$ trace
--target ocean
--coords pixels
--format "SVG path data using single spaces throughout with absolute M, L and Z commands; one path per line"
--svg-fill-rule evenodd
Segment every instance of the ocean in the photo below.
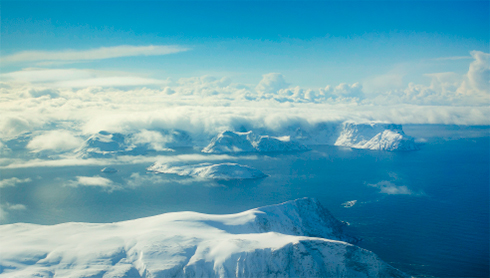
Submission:
M 175 211 L 193 211 L 217 214 L 234 213 L 261 206 L 274 204 L 302 197 L 315 197 L 340 220 L 348 222 L 347 232 L 362 239 L 358 245 L 377 254 L 380 258 L 406 273 L 420 277 L 489 277 L 490 161 L 490 136 L 488 127 L 472 127 L 408 125 L 404 127 L 405 132 L 420 139 L 420 150 L 412 152 L 382 152 L 326 146 L 312 146 L 310 151 L 281 154 L 240 155 L 230 161 L 255 167 L 269 176 L 263 179 L 248 181 L 213 181 L 147 172 L 146 168 L 153 163 L 146 162 L 111 166 L 119 171 L 112 174 L 100 173 L 102 166 L 37 167 L 0 170 L 0 180 L 16 177 L 25 181 L 15 185 L 1 188 L 1 204 L 23 204 L 25 208 L 8 210 L 1 224 L 21 222 L 48 224 L 78 221 L 85 222 L 111 222 L 132 219 Z M 94 186 L 75 186 L 76 177 L 89 177 L 98 176 L 109 179 L 117 188 Z M 198 150 L 185 148 L 171 154 L 199 154 Z

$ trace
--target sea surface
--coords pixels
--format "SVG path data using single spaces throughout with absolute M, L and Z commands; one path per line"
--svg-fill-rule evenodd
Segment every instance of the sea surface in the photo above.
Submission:
M 76 221 L 89 222 L 111 222 L 132 219 L 176 211 L 194 211 L 217 214 L 234 213 L 261 206 L 274 204 L 302 197 L 315 197 L 340 220 L 349 222 L 348 232 L 363 239 L 358 245 L 376 253 L 382 259 L 406 273 L 420 277 L 489 277 L 489 261 L 490 135 L 487 127 L 426 126 L 413 125 L 403 127 L 406 133 L 419 139 L 421 150 L 413 152 L 382 152 L 326 146 L 313 146 L 310 151 L 284 154 L 244 155 L 230 161 L 252 166 L 267 174 L 266 178 L 250 181 L 213 181 L 147 172 L 146 168 L 153 164 L 148 162 L 136 164 L 112 165 L 119 172 L 111 174 L 100 173 L 102 166 L 37 167 L 0 170 L 0 180 L 14 177 L 31 180 L 1 188 L 0 197 L 6 214 L 2 220 L 3 224 L 20 222 L 51 224 Z M 76 177 L 91 177 L 98 176 L 110 179 L 117 188 L 94 186 L 76 186 Z M 200 153 L 193 149 L 181 149 L 171 155 Z M 6 204 L 23 204 L 26 208 L 5 210 Z M 342 204 L 355 200 L 355 204 L 350 207 Z

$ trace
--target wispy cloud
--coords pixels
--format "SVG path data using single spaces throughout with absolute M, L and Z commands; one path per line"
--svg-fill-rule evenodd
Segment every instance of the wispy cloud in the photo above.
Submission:
M 399 183 L 403 182 L 399 177 L 398 179 L 397 175 L 390 174 L 391 178 L 395 180 L 393 181 L 386 181 L 388 180 L 377 182 L 379 183 L 371 184 L 366 184 L 371 187 L 377 188 L 379 189 L 379 193 L 391 195 L 406 195 L 419 196 L 423 196 L 426 194 L 422 191 L 418 191 L 416 192 L 412 190 L 405 185 L 398 185 L 395 183 Z
M 95 187 L 99 187 L 107 189 L 111 191 L 118 187 L 119 186 L 115 184 L 109 179 L 98 176 L 89 177 L 87 176 L 76 176 L 77 181 L 73 180 L 71 181 L 66 185 L 74 187 L 83 186 Z
M 375 184 L 368 184 L 369 186 L 374 187 L 380 189 L 380 193 L 382 193 L 392 195 L 412 195 L 413 193 L 409 188 L 408 190 L 407 186 L 398 186 L 389 181 L 382 181 Z
M 8 81 L 24 83 L 24 82 L 41 84 L 56 88 L 70 88 L 93 87 L 117 87 L 134 86 L 157 85 L 163 85 L 168 82 L 165 80 L 159 80 L 151 78 L 136 76 L 126 72 L 103 71 L 97 70 L 75 69 L 53 69 L 31 68 L 27 68 L 22 70 L 3 74 L 0 75 L 1 78 Z
M 24 179 L 20 179 L 15 177 L 12 178 L 0 180 L 0 188 L 7 187 L 12 187 L 19 183 L 24 183 L 29 182 L 32 180 L 28 178 Z
M 75 61 L 98 60 L 122 57 L 139 56 L 151 56 L 166 55 L 186 51 L 190 49 L 188 48 L 176 45 L 156 45 L 142 46 L 120 45 L 122 46 L 106 47 L 101 47 L 96 49 L 84 50 L 43 51 L 25 51 L 6 56 L 1 60 L 6 63 L 33 61 Z
M 8 216 L 10 211 L 22 211 L 27 209 L 27 207 L 25 205 L 21 204 L 11 204 L 7 202 L 8 203 L 2 204 L 0 204 L 0 221 L 6 220 Z
M 37 167 L 59 167 L 82 166 L 102 166 L 124 164 L 138 164 L 160 162 L 158 163 L 181 162 L 224 161 L 235 161 L 237 158 L 233 156 L 220 154 L 216 155 L 186 154 L 181 155 L 167 156 L 120 156 L 114 159 L 104 158 L 100 159 L 90 158 L 86 159 L 78 158 L 65 158 L 53 160 L 49 159 L 36 159 L 24 161 L 19 159 L 13 159 L 2 161 L 6 166 L 0 166 L 0 169 L 19 169 Z M 253 160 L 259 159 L 256 155 L 250 155 L 246 156 L 240 156 L 240 159 Z
M 434 60 L 438 61 L 451 60 L 459 60 L 468 59 L 472 59 L 472 56 L 453 56 L 449 57 L 441 57 L 433 59 Z

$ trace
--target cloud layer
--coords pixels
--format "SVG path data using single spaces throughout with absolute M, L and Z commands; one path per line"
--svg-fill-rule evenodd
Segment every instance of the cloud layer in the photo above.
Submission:
M 183 130 L 193 134 L 204 134 L 205 140 L 226 129 L 249 129 L 265 128 L 273 130 L 297 126 L 308 128 L 320 122 L 335 122 L 349 120 L 358 122 L 379 121 L 396 123 L 486 125 L 490 124 L 490 99 L 488 87 L 489 54 L 473 51 L 467 74 L 462 75 L 455 73 L 437 73 L 427 74 L 433 81 L 428 85 L 410 83 L 407 88 L 366 94 L 361 83 L 328 85 L 322 88 L 304 88 L 286 83 L 286 77 L 278 73 L 265 74 L 257 84 L 240 84 L 227 77 L 219 78 L 207 76 L 169 80 L 146 79 L 127 73 L 72 69 L 31 69 L 3 74 L 5 82 L 0 83 L 0 148 L 5 155 L 11 150 L 4 143 L 20 136 L 29 136 L 27 148 L 34 152 L 45 151 L 65 151 L 74 149 L 81 144 L 80 139 L 103 130 L 111 132 L 134 133 L 134 143 L 149 143 L 156 150 L 163 150 L 169 139 L 154 130 Z M 116 87 L 122 84 L 138 84 L 132 81 L 145 79 L 143 83 L 157 86 Z M 112 80 L 106 83 L 100 82 L 90 83 L 89 80 Z

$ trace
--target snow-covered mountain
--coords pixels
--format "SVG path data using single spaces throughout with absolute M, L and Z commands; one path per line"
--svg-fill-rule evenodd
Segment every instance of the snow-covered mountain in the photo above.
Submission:
M 112 157 L 118 155 L 144 155 L 148 153 L 148 149 L 142 147 L 136 148 L 129 143 L 126 135 L 119 133 L 111 133 L 104 131 L 100 131 L 100 132 L 89 137 L 78 150 L 76 150 L 77 155 L 83 158 L 105 158 Z
M 298 142 L 291 140 L 289 136 L 277 137 L 265 135 L 266 136 L 256 136 L 251 131 L 245 132 L 224 131 L 211 140 L 208 146 L 206 146 L 201 152 L 208 153 L 228 153 L 251 152 L 277 152 L 300 151 L 307 150 L 307 147 Z
M 161 151 L 165 152 L 172 151 L 171 147 L 191 146 L 191 138 L 186 132 L 173 130 L 165 130 L 155 131 L 141 130 L 140 132 L 127 134 L 117 133 L 110 133 L 106 131 L 101 131 L 89 137 L 76 152 L 81 158 L 102 158 L 113 157 L 119 155 L 145 155 L 149 153 Z
M 404 134 L 401 125 L 376 123 L 362 124 L 358 124 L 350 122 L 347 122 L 343 124 L 340 134 L 335 143 L 336 146 L 343 146 L 360 149 L 395 151 L 408 151 L 417 150 L 418 147 L 415 143 L 413 138 Z
M 122 155 L 145 155 L 156 152 L 169 151 L 176 147 L 204 147 L 201 152 L 208 153 L 286 152 L 303 151 L 308 150 L 307 145 L 317 145 L 321 144 L 341 146 L 362 149 L 393 151 L 409 151 L 418 149 L 413 138 L 404 134 L 401 125 L 380 123 L 375 122 L 362 124 L 350 122 L 342 123 L 320 123 L 308 128 L 296 127 L 291 127 L 276 131 L 261 129 L 246 132 L 226 131 L 220 133 L 209 141 L 205 141 L 206 136 L 202 134 L 192 134 L 178 130 L 142 130 L 136 133 L 125 134 L 102 131 L 89 137 L 76 152 L 81 158 L 104 158 Z M 269 134 L 260 136 L 256 134 Z
M 342 223 L 337 220 L 315 200 L 304 198 L 277 205 L 264 207 L 229 215 L 210 215 L 192 212 L 165 213 L 161 215 L 122 222 L 101 224 L 81 223 L 67 223 L 55 225 L 13 224 L 0 226 L 0 239 L 2 243 L 2 254 L 0 258 L 0 277 L 189 277 L 406 277 L 406 275 L 383 262 L 373 253 L 340 240 L 347 238 L 342 231 Z
M 201 152 L 208 153 L 230 153 L 247 152 L 251 152 L 256 151 L 252 143 L 254 140 L 254 136 L 251 131 L 247 132 L 224 131 L 213 138 L 209 144 Z
M 261 136 L 255 141 L 253 143 L 254 148 L 259 152 L 283 152 L 300 151 L 304 151 L 309 149 L 306 146 L 296 141 L 291 140 L 289 136 L 277 137 L 269 136 Z
M 260 171 L 252 167 L 247 166 L 234 163 L 221 163 L 217 164 L 207 163 L 203 163 L 191 165 L 177 165 L 168 163 L 166 164 L 156 163 L 146 169 L 149 171 L 168 174 L 176 174 L 182 176 L 189 176 L 203 178 L 207 179 L 226 180 L 249 179 L 256 179 L 266 177 L 266 175 Z

